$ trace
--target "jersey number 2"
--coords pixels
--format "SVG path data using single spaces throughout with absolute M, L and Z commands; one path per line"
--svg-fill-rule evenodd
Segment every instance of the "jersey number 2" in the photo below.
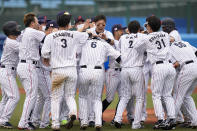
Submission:
M 62 48 L 66 48 L 67 46 L 67 40 L 65 39 L 61 39 L 62 45 L 61 46 Z
M 129 43 L 129 47 L 127 48 L 133 48 L 133 41 L 130 40 Z

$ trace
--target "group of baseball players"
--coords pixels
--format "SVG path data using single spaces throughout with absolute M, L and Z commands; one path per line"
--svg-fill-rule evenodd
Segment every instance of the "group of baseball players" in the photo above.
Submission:
M 120 129 L 122 125 L 122 116 L 125 109 L 127 110 L 127 117 L 132 129 L 139 129 L 144 128 L 144 122 L 147 118 L 146 107 L 146 96 L 150 77 L 152 96 L 155 114 L 158 120 L 154 125 L 153 129 L 163 129 L 168 130 L 173 129 L 178 125 L 183 125 L 190 128 L 197 128 L 197 110 L 193 99 L 191 96 L 197 84 L 197 49 L 181 39 L 179 34 L 175 27 L 175 23 L 172 18 L 167 18 L 162 21 L 154 15 L 147 17 L 144 25 L 146 30 L 135 20 L 130 22 L 127 27 L 123 27 L 119 24 L 113 25 L 112 32 L 105 30 L 106 22 L 106 17 L 103 15 L 98 15 L 93 18 L 85 20 L 80 16 L 76 17 L 74 26 L 71 25 L 71 14 L 66 11 L 58 12 L 56 20 L 48 20 L 46 16 L 38 17 L 33 13 L 28 13 L 24 15 L 24 24 L 26 28 L 21 31 L 16 21 L 8 21 L 3 26 L 3 32 L 7 37 L 4 43 L 3 52 L 1 59 L 0 74 L 0 79 L 2 98 L 0 105 L 0 126 L 6 128 L 13 128 L 9 121 L 20 99 L 19 90 L 17 86 L 16 77 L 18 75 L 26 94 L 21 117 L 18 125 L 18 129 L 23 130 L 33 130 L 37 128 L 49 128 L 51 118 L 51 126 L 52 130 L 59 131 L 62 124 L 68 129 L 72 128 L 75 120 L 77 119 L 77 106 L 75 98 L 77 87 L 79 91 L 79 108 L 78 119 L 80 123 L 80 129 L 84 130 L 89 127 L 95 127 L 96 131 L 100 131 L 104 122 L 101 116 L 113 100 L 116 92 L 118 92 L 119 100 L 116 108 L 116 112 L 111 124 Z M 102 96 L 104 85 L 106 85 L 106 99 L 102 100 Z M 105 72 L 104 63 L 109 60 L 109 68 Z M 162 26 L 162 31 L 159 30 Z M 73 28 L 77 29 L 74 32 Z

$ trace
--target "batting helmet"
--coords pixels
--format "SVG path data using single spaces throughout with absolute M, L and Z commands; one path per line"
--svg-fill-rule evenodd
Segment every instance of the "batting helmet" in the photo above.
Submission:
M 6 36 L 12 35 L 17 36 L 18 36 L 22 33 L 21 32 L 19 29 L 20 26 L 18 25 L 16 21 L 10 21 L 6 22 L 3 26 L 3 31 Z
M 169 33 L 177 28 L 175 28 L 175 23 L 173 19 L 171 18 L 165 18 L 162 22 L 162 30 L 165 32 Z

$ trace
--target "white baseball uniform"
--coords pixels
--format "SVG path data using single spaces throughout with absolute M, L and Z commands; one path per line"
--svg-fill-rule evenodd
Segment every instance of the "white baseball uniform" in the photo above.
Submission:
M 77 108 L 75 98 L 76 87 L 77 77 L 77 72 L 76 67 L 77 63 L 76 56 L 77 44 L 81 43 L 89 37 L 87 33 L 80 33 L 82 32 L 64 30 L 60 30 L 58 31 L 47 35 L 41 52 L 42 52 L 42 57 L 44 58 L 48 58 L 50 59 L 50 63 L 52 70 L 52 82 L 51 103 L 52 125 L 52 126 L 57 127 L 61 126 L 60 125 L 59 119 L 60 121 L 60 105 L 62 97 L 64 97 L 68 106 L 69 110 L 69 116 L 73 115 L 77 115 Z
M 109 68 L 106 73 L 106 99 L 109 103 L 112 102 L 115 96 L 116 91 L 118 91 L 119 94 L 120 82 L 120 74 L 121 70 L 120 66 L 116 64 L 115 59 L 113 57 L 109 56 Z M 119 42 L 118 40 L 114 40 L 114 45 L 112 47 L 117 50 L 120 51 Z
M 49 116 L 51 108 L 51 101 L 50 97 L 51 91 L 51 84 L 50 71 L 51 71 L 50 67 L 47 67 L 43 65 L 41 59 L 40 60 L 37 66 L 36 67 L 37 72 L 38 76 L 38 92 L 37 99 L 35 105 L 35 107 L 33 111 L 32 117 L 32 121 L 34 124 L 35 125 L 41 127 L 39 128 L 44 128 L 48 126 L 51 123 L 49 123 L 50 118 Z
M 176 111 L 176 115 L 178 115 L 179 112 L 182 105 L 188 107 L 188 114 L 191 119 L 191 125 L 193 126 L 197 126 L 197 112 L 195 104 L 193 99 L 191 96 L 197 84 L 197 67 L 196 58 L 193 47 L 187 42 L 181 41 L 177 42 L 175 42 L 171 44 L 170 49 L 172 56 L 172 61 L 175 62 L 177 61 L 180 65 L 181 70 L 180 71 L 177 78 L 175 90 L 176 90 L 174 95 Z
M 149 60 L 152 65 L 152 83 L 151 81 L 152 96 L 155 113 L 158 120 L 164 120 L 164 113 L 161 99 L 163 100 L 167 110 L 167 118 L 172 119 L 176 118 L 175 117 L 175 113 L 174 100 L 172 97 L 172 91 L 176 73 L 174 68 L 172 64 L 169 60 L 169 49 L 170 43 L 168 34 L 162 31 L 158 31 L 160 32 L 155 32 L 148 34 L 146 38 L 144 40 L 145 45 L 140 45 L 142 46 L 146 46 L 147 55 L 147 59 Z
M 142 114 L 143 103 L 144 99 L 144 81 L 143 70 L 144 58 L 144 54 L 145 48 L 141 48 L 139 51 L 133 48 L 138 45 L 138 41 L 139 41 L 146 35 L 139 33 L 135 34 L 131 33 L 132 34 L 127 34 L 122 36 L 120 39 L 121 55 L 122 61 L 121 65 L 122 69 L 121 74 L 121 95 L 116 114 L 114 121 L 121 123 L 122 119 L 122 115 L 128 103 L 132 96 L 135 96 L 136 99 L 136 103 L 134 117 L 134 121 L 132 125 L 132 129 L 137 129 L 141 127 L 140 123 Z
M 36 101 L 37 96 L 38 78 L 36 70 L 36 66 L 40 58 L 39 52 L 39 48 L 40 42 L 44 39 L 45 35 L 45 33 L 41 31 L 33 29 L 34 28 L 27 27 L 24 31 L 22 39 L 22 43 L 20 43 L 19 48 L 19 63 L 17 68 L 17 72 L 19 76 L 25 90 L 26 94 L 25 102 L 24 102 L 22 115 L 18 125 L 19 128 L 26 128 L 30 125 L 28 125 L 29 120 L 28 120 L 30 113 L 33 109 Z
M 89 121 L 94 121 L 95 117 L 95 116 L 92 105 L 93 105 L 93 101 L 92 103 L 90 98 L 88 103 L 89 113 Z M 106 36 L 106 37 L 111 39 L 114 40 L 113 34 L 109 31 L 105 30 L 103 32 Z M 98 35 L 96 31 L 96 28 L 94 27 L 87 30 L 87 31 L 91 32 L 93 34 Z M 101 41 L 106 42 L 105 40 L 101 39 Z M 107 56 L 105 60 L 106 62 L 107 60 Z M 79 100 L 80 102 L 80 99 Z
M 2 99 L 3 107 L 1 107 L 0 124 L 4 124 L 5 122 L 9 122 L 10 119 L 16 106 L 20 99 L 18 87 L 16 81 L 16 69 L 18 62 L 19 42 L 16 41 L 7 37 L 4 43 L 3 51 L 1 59 L 0 77 L 0 81 L 1 85 L 3 98 Z
M 95 39 L 88 39 L 86 43 L 82 48 L 82 54 L 80 62 L 80 68 L 81 66 L 79 77 L 80 81 L 80 85 L 79 96 L 81 100 L 82 101 L 79 101 L 79 109 L 81 116 L 81 125 L 88 124 L 88 97 L 90 97 L 91 98 L 93 102 L 92 106 L 95 114 L 95 126 L 102 126 L 102 104 L 101 100 L 103 87 L 105 76 L 104 64 L 106 57 L 107 56 L 111 56 L 115 58 L 115 59 L 119 57 L 120 53 L 113 48 L 112 46 L 105 42 Z
M 181 37 L 178 31 L 176 30 L 174 30 L 170 32 L 169 35 L 169 36 L 174 38 L 175 41 L 181 41 Z

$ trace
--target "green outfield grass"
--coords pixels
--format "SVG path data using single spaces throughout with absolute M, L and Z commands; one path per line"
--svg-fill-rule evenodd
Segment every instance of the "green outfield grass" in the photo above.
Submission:
M 11 122 L 15 128 L 16 128 L 22 112 L 23 104 L 25 97 L 24 93 L 23 95 L 22 93 L 21 96 L 19 97 L 21 97 L 20 101 L 17 106 L 11 119 Z M 117 131 L 121 129 L 117 129 L 114 127 L 110 126 L 110 124 L 109 123 L 105 123 L 104 128 L 103 126 L 103 130 L 108 131 L 117 130 Z M 108 109 L 115 109 L 116 105 L 118 101 L 117 93 L 115 97 L 115 98 L 111 105 L 110 105 Z M 148 94 L 147 101 L 148 101 L 147 108 L 153 108 L 152 100 L 151 95 L 152 94 Z M 141 129 L 141 131 L 146 130 L 152 130 L 152 124 L 145 124 L 145 129 Z M 76 121 L 75 126 L 69 131 L 78 131 L 79 129 L 79 123 L 77 122 Z M 122 127 L 121 131 L 125 131 L 131 128 L 130 127 L 127 123 L 126 125 Z M 16 131 L 19 129 L 13 129 L 11 130 L 0 128 L 0 131 Z M 197 94 L 194 94 L 192 95 L 196 103 L 197 98 Z M 44 131 L 49 130 L 51 129 L 36 129 L 39 131 Z M 193 130 L 191 129 L 185 129 L 178 128 L 178 129 L 175 130 Z M 88 128 L 88 131 L 91 131 L 95 129 L 92 128 Z M 76 97 L 77 102 L 78 104 L 78 94 Z M 106 95 L 104 95 L 103 100 L 105 96 Z M 61 130 L 65 130 L 67 129 L 63 129 Z M 1 95 L 0 98 L 1 100 Z

